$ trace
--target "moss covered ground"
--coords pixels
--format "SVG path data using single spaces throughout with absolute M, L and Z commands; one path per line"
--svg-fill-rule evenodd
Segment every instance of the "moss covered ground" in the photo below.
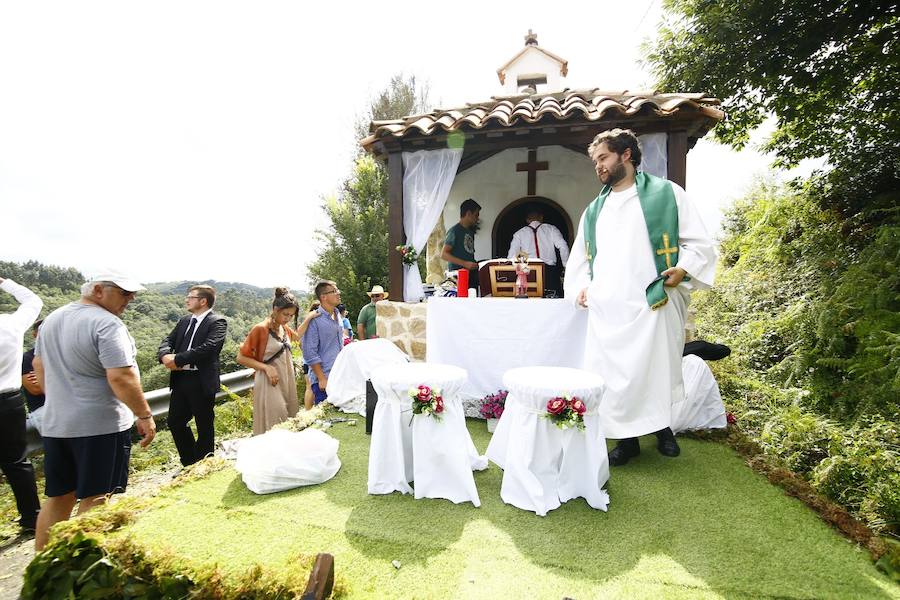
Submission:
M 682 440 L 682 457 L 667 460 L 656 453 L 651 440 L 644 440 L 644 453 L 629 465 L 612 470 L 610 512 L 593 511 L 583 500 L 571 501 L 542 518 L 504 504 L 498 495 L 503 472 L 495 466 L 475 475 L 482 507 L 398 495 L 368 496 L 365 490 L 369 438 L 362 427 L 338 423 L 328 431 L 341 442 L 342 468 L 334 479 L 322 485 L 262 496 L 250 493 L 230 467 L 164 490 L 136 519 L 111 536 L 132 540 L 153 556 L 181 557 L 186 567 L 207 570 L 215 565 L 221 573 L 243 577 L 260 565 L 268 572 L 296 573 L 296 562 L 325 551 L 334 555 L 340 596 L 350 598 L 761 598 L 900 598 L 900 589 L 875 569 L 867 553 L 840 536 L 800 503 L 752 472 L 732 450 L 721 444 L 690 439 Z M 483 421 L 468 422 L 476 446 L 483 451 L 490 440 Z

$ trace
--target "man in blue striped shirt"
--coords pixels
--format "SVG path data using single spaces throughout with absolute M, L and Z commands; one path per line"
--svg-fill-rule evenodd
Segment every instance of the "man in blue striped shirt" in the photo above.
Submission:
M 318 310 L 322 317 L 311 320 L 302 340 L 302 350 L 305 364 L 309 365 L 309 377 L 316 405 L 327 398 L 328 376 L 343 345 L 343 321 L 336 307 L 341 303 L 341 293 L 334 281 L 321 281 L 316 286 L 314 292 L 320 304 Z

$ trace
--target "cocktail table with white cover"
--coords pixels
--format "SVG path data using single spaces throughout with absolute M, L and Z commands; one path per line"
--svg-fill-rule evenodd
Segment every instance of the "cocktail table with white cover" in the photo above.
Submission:
M 456 366 L 425 363 L 410 363 L 380 367 L 372 372 L 370 378 L 378 396 L 373 421 L 368 470 L 368 494 L 387 494 L 395 491 L 414 494 L 415 498 L 444 498 L 456 503 L 471 501 L 477 508 L 480 503 L 472 471 L 487 468 L 487 458 L 479 456 L 466 427 L 459 392 L 467 377 L 466 371 Z M 409 390 L 420 385 L 426 385 L 441 392 L 444 402 L 444 410 L 439 421 L 428 415 L 413 415 Z M 415 490 L 408 484 L 415 481 Z
M 327 391 L 329 403 L 344 412 L 365 415 L 365 404 L 366 382 L 370 377 L 372 371 L 383 365 L 409 363 L 409 357 L 392 342 L 382 337 L 348 344 L 340 351 L 330 372 Z
M 503 377 L 503 384 L 509 391 L 504 410 L 487 450 L 487 457 L 504 470 L 500 497 L 507 503 L 542 516 L 573 498 L 582 497 L 595 509 L 607 510 L 609 497 L 603 487 L 610 477 L 605 438 L 600 428 L 598 412 L 604 386 L 603 379 L 594 373 L 563 367 L 525 367 L 508 370 Z M 576 396 L 585 402 L 584 429 L 571 428 L 564 430 L 545 417 L 548 400 L 561 395 Z

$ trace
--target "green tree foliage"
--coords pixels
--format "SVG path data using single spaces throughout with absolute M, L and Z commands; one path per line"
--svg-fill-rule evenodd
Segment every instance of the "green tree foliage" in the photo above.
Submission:
M 771 113 L 777 118 L 777 127 L 765 148 L 775 153 L 780 165 L 793 166 L 803 159 L 824 157 L 834 168 L 815 182 L 819 189 L 818 199 L 840 210 L 846 218 L 866 211 L 865 219 L 882 219 L 880 211 L 897 206 L 900 175 L 900 6 L 894 1 L 815 0 L 811 2 L 698 0 L 665 0 L 669 13 L 655 44 L 648 49 L 648 61 L 656 73 L 660 88 L 673 91 L 701 90 L 722 98 L 728 118 L 714 130 L 718 139 L 739 148 L 748 141 L 750 132 Z
M 388 242 L 387 218 L 386 171 L 370 157 L 364 156 L 357 160 L 352 177 L 346 181 L 339 197 L 326 198 L 324 209 L 331 223 L 330 229 L 316 232 L 323 249 L 315 261 L 308 266 L 312 280 L 328 279 L 336 281 L 342 292 L 342 301 L 356 314 L 368 301 L 366 291 L 376 284 L 387 286 Z
M 338 196 L 325 198 L 324 209 L 330 222 L 328 229 L 315 232 L 322 249 L 317 258 L 308 266 L 312 285 L 322 279 L 335 280 L 342 291 L 342 300 L 350 309 L 353 323 L 358 312 L 369 300 L 366 293 L 374 285 L 388 286 L 388 255 L 388 228 L 387 175 L 383 164 L 377 162 L 369 156 L 358 156 L 351 173 L 343 183 Z M 368 134 L 370 121 L 393 119 L 423 111 L 427 105 L 427 87 L 417 89 L 415 77 L 393 76 L 387 87 L 375 97 L 367 112 L 357 123 L 356 132 L 360 139 Z M 392 290 L 394 297 L 400 296 L 400 290 Z
M 417 88 L 416 78 L 412 76 L 394 75 L 388 84 L 372 101 L 366 113 L 357 120 L 355 127 L 357 139 L 360 140 L 369 134 L 370 125 L 371 121 L 391 120 L 414 114 L 425 112 L 429 109 L 429 86 L 425 84 Z
M 660 42 L 649 58 L 664 88 L 708 91 L 723 99 L 729 118 L 715 133 L 724 142 L 738 146 L 744 145 L 750 132 L 772 112 L 777 116 L 779 126 L 769 145 L 787 165 L 805 158 L 824 156 L 835 162 L 849 149 L 887 147 L 896 144 L 900 122 L 900 7 L 893 1 L 816 0 L 803 3 L 763 0 L 729 2 L 722 0 L 666 0 L 665 5 L 670 15 L 660 32 Z
M 699 336 L 726 343 L 734 349 L 730 358 L 712 365 L 728 408 L 737 414 L 741 428 L 755 438 L 765 452 L 792 470 L 807 476 L 817 489 L 844 505 L 877 530 L 900 532 L 900 452 L 900 399 L 900 227 L 884 224 L 861 252 L 848 243 L 836 211 L 822 208 L 814 187 L 777 187 L 762 182 L 726 215 L 716 287 L 694 295 Z

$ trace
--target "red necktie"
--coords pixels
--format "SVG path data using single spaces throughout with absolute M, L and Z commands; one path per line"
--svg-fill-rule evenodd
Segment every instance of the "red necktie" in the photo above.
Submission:
M 540 225 L 536 228 L 531 228 L 531 226 L 528 227 L 532 229 L 533 234 L 536 252 L 536 256 L 537 258 L 541 258 L 539 247 L 537 234 L 537 230 L 540 226 Z

